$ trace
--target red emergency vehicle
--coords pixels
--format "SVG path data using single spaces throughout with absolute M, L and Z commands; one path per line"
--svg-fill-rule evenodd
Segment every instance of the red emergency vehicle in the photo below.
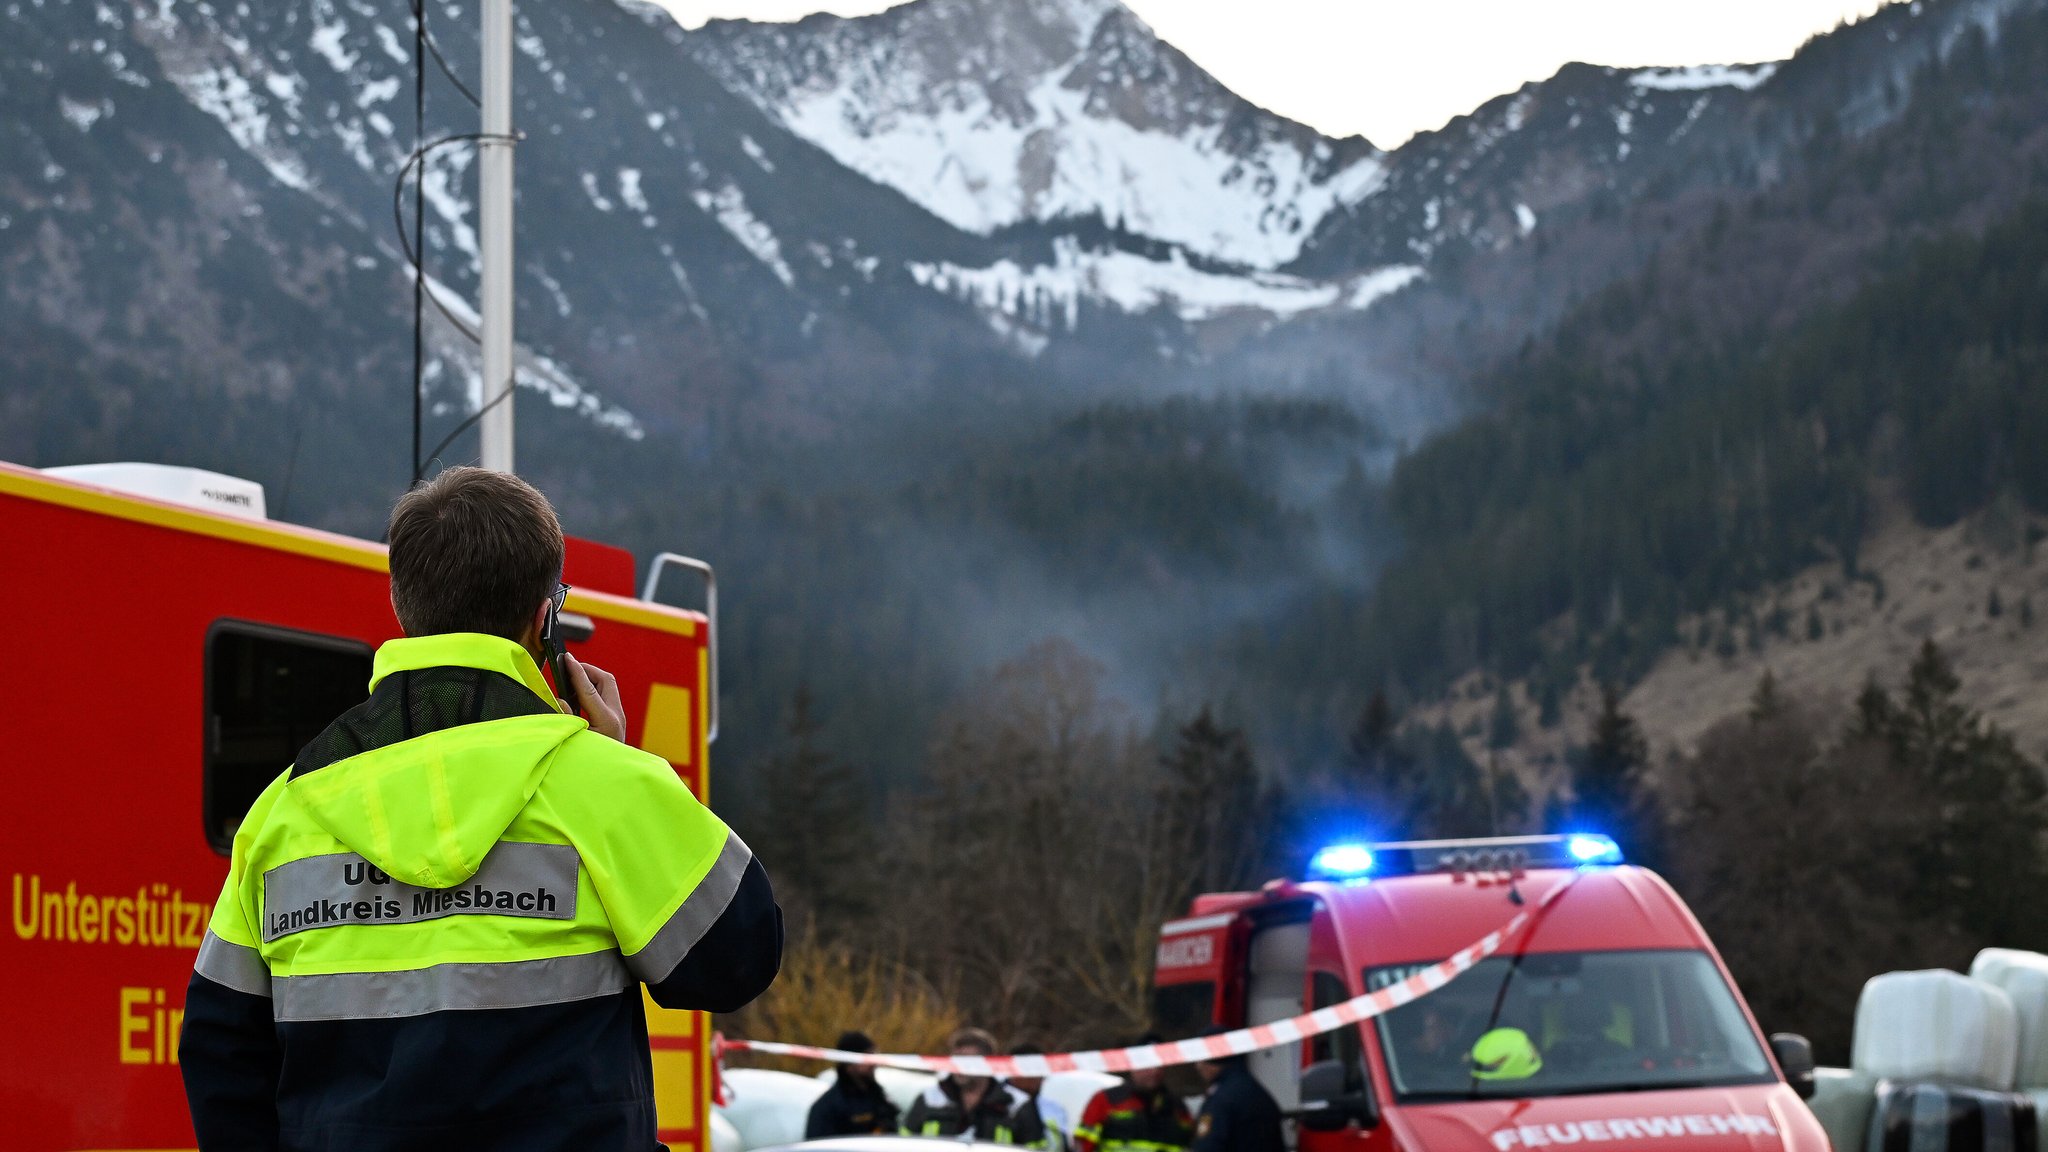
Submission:
M 154 499 L 0 463 L 0 544 L 10 605 L 0 761 L 8 795 L 0 853 L 9 893 L 9 928 L 0 939 L 0 1146 L 23 1152 L 188 1148 L 194 1143 L 176 1063 L 183 997 L 197 947 L 225 876 L 231 834 L 254 797 L 328 721 L 366 696 L 374 647 L 399 632 L 388 601 L 385 548 L 373 543 L 260 518 L 261 489 L 212 474 L 154 469 L 193 503 Z M 707 796 L 709 740 L 715 729 L 715 600 L 700 614 L 651 602 L 656 590 L 683 592 L 688 568 L 709 581 L 710 569 L 677 555 L 657 558 L 639 595 L 630 553 L 572 539 L 564 579 L 574 587 L 562 619 L 574 653 L 618 675 L 633 741 L 668 760 L 701 797 Z M 648 1002 L 661 1137 L 678 1150 L 709 1147 L 709 1023 L 701 1014 L 665 1011 Z M 150 473 L 150 466 L 114 466 L 112 476 Z
M 1300 1152 L 1520 1152 L 1571 1145 L 1669 1149 L 1684 1152 L 1828 1152 L 1828 1140 L 1801 1098 L 1812 1090 L 1812 1050 L 1797 1036 L 1764 1037 L 1700 924 L 1661 877 L 1623 862 L 1611 838 L 1580 835 L 1334 846 L 1320 852 L 1307 882 L 1275 881 L 1260 891 L 1199 896 L 1188 917 L 1164 925 L 1156 961 L 1155 1010 L 1165 1034 L 1187 1036 L 1213 1025 L 1240 1027 L 1286 1019 L 1395 984 L 1473 944 L 1527 910 L 1532 921 L 1497 953 L 1442 987 L 1371 1021 L 1249 1056 L 1251 1071 L 1297 1121 Z

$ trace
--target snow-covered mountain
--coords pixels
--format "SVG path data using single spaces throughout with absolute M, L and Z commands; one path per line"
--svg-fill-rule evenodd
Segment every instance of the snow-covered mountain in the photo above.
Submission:
M 839 715 L 901 741 L 866 762 L 910 764 L 926 733 L 902 700 L 944 701 L 1043 622 L 1180 671 L 1190 627 L 1239 638 L 1208 666 L 1234 675 L 1290 664 L 1247 709 L 1322 726 L 1336 686 L 1385 633 L 1440 638 L 1452 663 L 1494 615 L 1484 598 L 1444 614 L 1353 610 L 1350 589 L 1378 583 L 1389 513 L 1369 470 L 1507 390 L 1558 382 L 1518 377 L 1519 348 L 1585 338 L 1612 362 L 1613 404 L 1575 382 L 1533 435 L 1553 436 L 1566 478 L 1579 412 L 1627 411 L 1641 399 L 1631 333 L 1694 314 L 1728 331 L 1765 333 L 1851 291 L 1873 260 L 1994 217 L 2008 197 L 2038 195 L 2048 152 L 2048 0 L 1915 0 L 1817 40 L 1782 65 L 1680 72 L 1572 65 L 1383 156 L 1362 141 L 1330 141 L 1238 101 L 1106 0 L 920 0 L 881 17 L 691 31 L 635 0 L 518 8 L 520 464 L 590 536 L 711 555 L 729 578 L 729 732 L 757 737 L 725 762 L 753 763 L 798 684 L 829 672 Z M 412 143 L 409 9 L 385 0 L 225 3 L 220 0 L 24 0 L 0 8 L 0 458 L 32 465 L 143 458 L 207 466 L 270 484 L 279 516 L 373 536 L 411 474 L 412 286 L 392 225 L 393 179 Z M 474 160 L 451 146 L 429 164 L 426 251 L 452 313 L 476 290 Z M 424 445 L 455 432 L 475 405 L 469 341 L 429 309 Z M 474 80 L 474 6 L 432 5 L 434 29 L 455 72 Z M 474 131 L 475 109 L 432 74 L 426 135 Z M 1730 365 L 1694 364 L 1702 388 Z
M 1368 204 L 1328 216 L 1287 271 L 1320 280 L 1407 260 L 1434 266 L 1445 252 L 1506 253 L 1556 239 L 1574 229 L 1609 233 L 1580 251 L 1576 278 L 1582 287 L 1604 280 L 1600 247 L 1612 248 L 1630 207 L 1650 202 L 1699 205 L 1721 194 L 1749 194 L 1788 179 L 1815 132 L 1837 132 L 1851 140 L 1883 127 L 1904 110 L 1918 69 L 1957 50 L 1974 33 L 1994 40 L 2012 12 L 2039 8 L 2039 0 L 1922 0 L 1890 4 L 1856 25 L 1816 38 L 1789 61 L 1647 69 L 1569 63 L 1553 75 L 1494 98 L 1439 130 L 1419 134 L 1385 157 L 1383 177 Z M 1646 253 L 1635 249 L 1616 269 Z
M 1525 84 L 1434 131 L 1418 135 L 1389 157 L 1369 209 L 1332 218 L 1290 271 L 1313 276 L 1337 275 L 1349 267 L 1398 260 L 1427 262 L 1448 244 L 1495 252 L 1523 242 L 1547 223 L 1583 217 L 1596 198 L 1629 199 L 1653 176 L 1679 182 L 1724 179 L 1722 168 L 1701 169 L 1699 159 L 1725 148 L 1758 109 L 1757 93 L 1777 72 L 1779 63 L 1641 69 L 1569 64 L 1549 79 Z M 1755 165 L 1747 158 L 1735 167 L 1746 173 Z
M 1779 66 L 1669 71 L 1570 66 L 1384 155 L 1362 139 L 1331 140 L 1240 100 L 1111 0 L 916 0 L 875 17 L 684 28 L 639 0 L 575 9 L 522 5 L 517 41 L 521 381 L 612 437 L 684 437 L 707 454 L 748 435 L 829 435 L 857 416 L 876 422 L 1013 371 L 1036 395 L 1099 398 L 1149 391 L 1342 389 L 1399 435 L 1424 435 L 1472 369 L 1537 330 L 1571 300 L 1639 267 L 1671 228 L 1787 176 L 1816 131 L 1865 132 L 1895 114 L 1919 64 L 2043 0 L 1934 0 L 1893 6 Z M 0 456 L 28 457 L 45 427 L 62 427 L 79 379 L 177 380 L 296 412 L 314 395 L 338 412 L 361 407 L 410 411 L 409 283 L 391 224 L 392 179 L 411 144 L 407 11 L 367 0 L 236 6 L 194 0 L 103 0 L 0 7 L 0 301 L 0 370 L 16 383 L 0 426 Z M 475 287 L 473 165 L 466 149 L 444 148 L 427 164 L 427 257 L 452 312 Z M 454 324 L 429 331 L 428 417 L 445 430 L 474 402 L 474 355 Z M 475 112 L 436 75 L 427 133 L 470 131 Z M 476 58 L 473 26 L 441 7 L 435 31 L 458 73 Z
M 1370 196 L 1384 176 L 1382 154 L 1361 137 L 1334 140 L 1238 98 L 1115 0 L 918 0 L 870 17 L 814 16 L 790 25 L 716 20 L 686 39 L 691 54 L 726 86 L 851 168 L 898 190 L 958 228 L 984 235 L 1020 223 L 1098 216 L 1108 224 L 1184 247 L 1194 254 L 1262 269 L 1289 262 L 1326 216 Z

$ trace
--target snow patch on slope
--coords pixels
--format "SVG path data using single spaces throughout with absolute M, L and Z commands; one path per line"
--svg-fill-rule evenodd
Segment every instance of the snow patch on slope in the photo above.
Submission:
M 763 148 L 750 136 L 742 134 L 740 138 L 741 147 L 753 162 L 766 173 L 772 174 L 777 170 Z
M 324 59 L 335 72 L 346 75 L 352 70 L 358 58 L 355 54 L 347 51 L 343 45 L 347 34 L 347 23 L 337 18 L 330 23 L 316 24 L 314 31 L 308 42 L 313 51 Z
M 470 205 L 463 192 L 464 179 L 471 157 L 469 153 L 445 153 L 429 161 L 421 179 L 421 191 L 427 203 L 449 229 L 453 244 L 469 258 L 472 269 L 481 275 L 481 263 L 477 232 L 468 220 Z
M 1042 328 L 1076 328 L 1083 302 L 1099 303 L 1133 315 L 1164 307 L 1191 324 L 1238 312 L 1261 312 L 1278 319 L 1341 306 L 1360 311 L 1417 279 L 1424 271 L 1413 264 L 1381 268 L 1344 282 L 1323 282 L 1272 272 L 1233 274 L 1208 271 L 1189 265 L 1177 251 L 1165 261 L 1129 252 L 1085 250 L 1073 239 L 1056 241 L 1053 263 L 1026 267 L 1006 258 L 986 268 L 966 268 L 948 263 L 909 263 L 908 270 L 919 285 L 970 301 L 985 311 Z
M 1630 83 L 1637 88 L 1670 91 L 1687 91 L 1729 87 L 1744 91 L 1752 90 L 1771 78 L 1780 66 L 1777 62 L 1754 65 L 1705 65 L 1671 68 L 1655 68 L 1638 71 L 1630 75 Z
M 753 214 L 746 204 L 744 194 L 736 184 L 727 183 L 714 192 L 700 188 L 691 195 L 697 206 L 711 216 L 752 254 L 772 271 L 786 287 L 794 286 L 794 276 L 789 266 L 783 258 L 779 241 L 770 227 Z
M 89 132 L 93 125 L 113 111 L 112 101 L 87 102 L 76 100 L 67 95 L 59 95 L 59 109 L 62 116 L 81 132 Z
M 650 210 L 641 186 L 642 172 L 637 168 L 625 167 L 618 170 L 618 183 L 620 199 L 628 209 L 644 214 Z
M 1400 290 L 1424 276 L 1425 270 L 1419 265 L 1392 265 L 1370 271 L 1352 280 L 1346 303 L 1351 310 L 1361 311 L 1368 309 L 1379 300 Z
M 541 394 L 555 408 L 570 409 L 601 427 L 637 442 L 645 437 L 645 428 L 631 411 L 603 399 L 579 382 L 560 363 L 521 344 L 515 347 L 514 385 Z M 440 341 L 439 353 L 455 362 L 465 379 L 469 412 L 475 412 L 483 402 L 481 365 L 475 345 L 466 338 Z M 456 318 L 474 330 L 481 326 L 480 314 L 465 298 L 431 275 L 427 279 L 428 290 Z
M 170 79 L 195 106 L 222 124 L 235 143 L 259 161 L 278 182 L 297 190 L 306 190 L 311 186 L 302 161 L 273 145 L 270 139 L 270 120 L 248 79 L 229 67 L 211 67 L 170 75 Z
M 1233 262 L 1269 269 L 1295 258 L 1317 224 L 1331 211 L 1355 204 L 1378 189 L 1387 175 L 1379 157 L 1364 157 L 1327 178 L 1316 173 L 1312 156 L 1279 140 L 1265 142 L 1249 157 L 1231 154 L 1223 124 L 1174 135 L 1144 130 L 1091 111 L 1088 96 L 1052 75 L 1029 90 L 1030 113 L 1015 119 L 999 112 L 978 92 L 929 116 L 864 117 L 840 91 L 796 93 L 781 117 L 789 128 L 849 167 L 900 191 L 953 226 L 982 235 L 1018 222 L 1102 213 L 1111 223 Z

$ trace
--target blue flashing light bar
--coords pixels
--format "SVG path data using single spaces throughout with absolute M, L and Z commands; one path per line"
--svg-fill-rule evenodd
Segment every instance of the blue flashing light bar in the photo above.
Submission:
M 1594 833 L 1375 843 L 1342 842 L 1325 846 L 1314 855 L 1309 866 L 1310 879 L 1357 880 L 1362 878 L 1437 873 L 1514 872 L 1535 868 L 1572 868 L 1624 864 L 1623 852 L 1611 837 Z
M 1622 854 L 1617 844 L 1606 835 L 1579 833 L 1568 836 L 1566 840 L 1567 850 L 1576 861 L 1583 865 L 1615 865 L 1623 862 Z
M 1341 843 L 1324 847 L 1315 854 L 1310 863 L 1310 874 L 1321 878 L 1351 879 L 1369 875 L 1374 869 L 1374 854 L 1370 847 L 1355 843 Z

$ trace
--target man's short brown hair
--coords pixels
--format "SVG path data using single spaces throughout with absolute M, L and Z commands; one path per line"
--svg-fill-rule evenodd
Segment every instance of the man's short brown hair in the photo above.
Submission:
M 998 1047 L 992 1034 L 981 1028 L 972 1026 L 959 1027 L 948 1039 L 948 1051 L 957 1051 L 963 1048 L 974 1049 L 978 1055 L 993 1056 L 996 1052 Z
M 388 529 L 391 599 L 401 627 L 409 637 L 472 631 L 517 640 L 523 636 L 539 604 L 554 593 L 564 562 L 564 538 L 555 512 L 542 494 L 516 476 L 474 467 L 453 467 L 406 493 L 393 508 Z

